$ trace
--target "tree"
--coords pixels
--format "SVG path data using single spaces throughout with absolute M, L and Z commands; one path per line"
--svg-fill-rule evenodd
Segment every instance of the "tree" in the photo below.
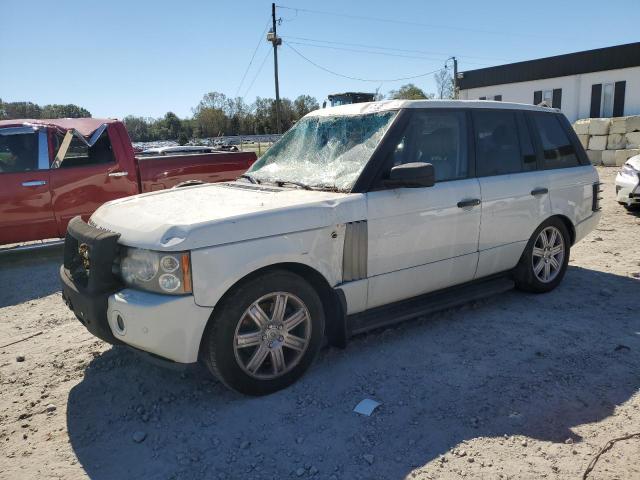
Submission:
M 43 107 L 41 113 L 42 118 L 86 118 L 92 116 L 90 112 L 86 109 L 73 104 L 68 104 L 64 105 L 58 104 L 50 104 Z
M 307 95 L 300 95 L 294 100 L 293 105 L 297 119 L 302 117 L 311 111 L 319 109 L 319 104 L 315 97 Z
M 392 90 L 389 94 L 389 99 L 401 99 L 410 100 L 429 99 L 433 98 L 433 94 L 427 94 L 421 89 L 414 84 L 410 83 L 400 87 L 398 90 Z
M 150 125 L 153 121 L 153 119 L 147 119 L 130 115 L 123 119 L 123 122 L 127 130 L 132 141 L 137 142 L 144 142 L 154 140 L 151 136 Z
M 166 130 L 168 139 L 174 140 L 178 139 L 179 136 L 182 129 L 182 124 L 179 118 L 172 112 L 167 112 L 162 120 L 163 126 Z
M 41 107 L 38 105 L 31 102 L 8 102 L 3 104 L 3 108 L 6 118 L 9 119 L 31 118 L 36 119 L 41 118 Z
M 438 98 L 443 99 L 454 99 L 454 89 L 453 78 L 450 74 L 448 68 L 443 68 L 433 75 L 437 86 Z

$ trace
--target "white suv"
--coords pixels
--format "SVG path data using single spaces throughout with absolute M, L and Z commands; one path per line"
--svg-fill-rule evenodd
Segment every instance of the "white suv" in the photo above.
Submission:
M 69 224 L 64 263 L 60 270 L 64 299 L 91 333 L 112 343 L 122 343 L 175 362 L 189 363 L 201 360 L 224 384 L 243 393 L 261 395 L 289 386 L 308 368 L 326 337 L 332 345 L 344 345 L 350 335 L 515 287 L 532 292 L 547 292 L 558 286 L 566 271 L 571 246 L 593 229 L 599 220 L 598 177 L 565 117 L 556 110 L 520 104 L 482 101 L 385 101 L 322 109 L 307 115 L 235 182 L 195 186 L 140 195 L 110 202 L 94 213 L 88 225 L 78 217 Z

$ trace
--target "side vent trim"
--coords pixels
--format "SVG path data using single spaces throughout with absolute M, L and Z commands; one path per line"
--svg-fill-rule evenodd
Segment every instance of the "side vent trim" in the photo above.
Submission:
M 367 277 L 368 241 L 368 231 L 367 220 L 364 221 L 350 222 L 346 224 L 343 254 L 343 282 L 359 280 Z

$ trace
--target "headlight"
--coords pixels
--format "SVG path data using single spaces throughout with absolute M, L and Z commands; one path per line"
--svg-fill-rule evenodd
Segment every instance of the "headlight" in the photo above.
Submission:
M 125 285 L 138 289 L 161 293 L 178 295 L 192 292 L 190 261 L 190 252 L 160 252 L 128 247 L 123 250 L 120 260 L 120 275 Z

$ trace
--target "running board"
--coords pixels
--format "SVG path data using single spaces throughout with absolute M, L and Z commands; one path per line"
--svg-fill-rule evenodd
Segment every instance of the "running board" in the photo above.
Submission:
M 514 288 L 515 284 L 513 280 L 504 276 L 467 283 L 376 308 L 348 316 L 347 322 L 351 336 L 376 328 L 384 327 L 417 317 L 426 315 L 490 296 L 505 292 Z

